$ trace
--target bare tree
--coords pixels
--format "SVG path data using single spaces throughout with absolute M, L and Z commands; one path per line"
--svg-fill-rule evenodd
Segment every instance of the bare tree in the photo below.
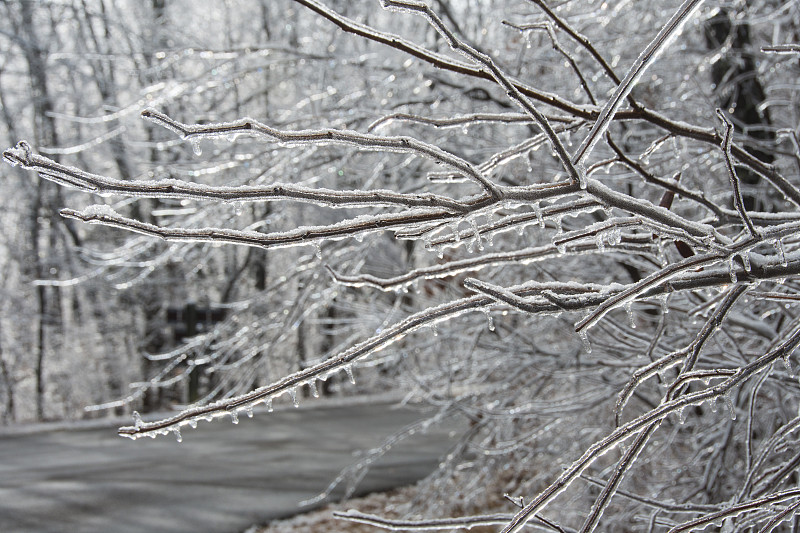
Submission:
M 60 210 L 65 218 L 130 231 L 139 250 L 159 240 L 178 244 L 150 256 L 162 269 L 177 257 L 216 279 L 238 280 L 222 292 L 238 304 L 231 319 L 177 350 L 150 357 L 162 363 L 161 372 L 121 403 L 134 403 L 147 388 L 171 382 L 200 364 L 216 382 L 203 400 L 166 419 L 119 428 L 120 435 L 135 438 L 175 433 L 202 420 L 238 416 L 284 395 L 297 402 L 301 388 L 316 396 L 320 382 L 376 360 L 400 373 L 390 377 L 439 408 L 429 423 L 460 416 L 471 423 L 461 442 L 423 489 L 444 519 L 425 519 L 422 504 L 403 522 L 351 512 L 340 517 L 392 529 L 444 529 L 501 523 L 503 533 L 531 528 L 557 531 L 628 530 L 688 531 L 715 524 L 727 531 L 769 531 L 798 524 L 797 383 L 792 355 L 800 340 L 799 288 L 800 169 L 797 4 L 683 1 L 658 4 L 563 2 L 556 7 L 542 0 L 477 8 L 470 3 L 382 0 L 382 11 L 370 3 L 329 6 L 315 0 L 296 0 L 267 8 L 286 22 L 281 29 L 260 28 L 267 42 L 238 51 L 230 40 L 207 52 L 211 70 L 179 83 L 184 108 L 170 113 L 165 103 L 142 110 L 141 117 L 193 147 L 197 165 L 173 160 L 159 176 L 133 180 L 88 172 L 37 153 L 26 141 L 4 152 L 4 160 L 66 187 L 123 200 L 160 199 L 175 212 L 163 221 L 127 215 L 108 203 Z M 763 91 L 749 100 L 760 112 L 760 125 L 718 106 L 713 82 L 740 73 Z M 710 44 L 706 30 L 722 12 L 751 61 L 719 75 L 720 41 Z M 263 69 L 270 70 L 269 109 L 260 119 L 243 118 L 249 102 L 264 101 Z M 218 265 L 220 243 L 260 250 L 232 260 L 232 271 Z M 247 265 L 267 263 L 249 284 L 237 282 Z M 215 110 L 191 111 L 204 98 L 216 101 Z M 760 186 L 757 203 L 742 181 Z

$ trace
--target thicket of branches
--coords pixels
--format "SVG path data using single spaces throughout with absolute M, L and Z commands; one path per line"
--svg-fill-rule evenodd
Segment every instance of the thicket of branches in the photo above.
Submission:
M 413 0 L 327 4 L 311 0 L 262 4 L 265 42 L 161 54 L 165 82 L 148 92 L 150 104 L 133 103 L 147 123 L 154 154 L 180 141 L 192 149 L 179 157 L 162 157 L 141 173 L 100 172 L 53 159 L 24 141 L 3 153 L 6 161 L 85 195 L 69 197 L 99 204 L 61 209 L 65 218 L 100 226 L 76 226 L 77 234 L 138 235 L 105 252 L 101 275 L 153 279 L 161 269 L 177 268 L 193 279 L 205 276 L 214 294 L 231 305 L 229 319 L 178 349 L 149 356 L 151 375 L 129 396 L 104 406 L 138 405 L 146 391 L 199 371 L 207 381 L 206 396 L 169 418 L 119 428 L 130 438 L 180 432 L 204 419 L 237 417 L 280 396 L 316 395 L 335 376 L 357 380 L 367 365 L 373 383 L 401 384 L 437 408 L 429 424 L 452 418 L 468 419 L 470 428 L 425 485 L 405 521 L 345 512 L 341 517 L 393 529 L 443 529 L 498 523 L 504 532 L 529 529 L 557 531 L 687 531 L 715 524 L 727 531 L 798 530 L 798 386 L 793 353 L 799 342 L 800 204 L 800 9 L 796 2 L 586 2 L 420 3 Z M 190 55 L 204 58 L 202 73 L 181 65 Z

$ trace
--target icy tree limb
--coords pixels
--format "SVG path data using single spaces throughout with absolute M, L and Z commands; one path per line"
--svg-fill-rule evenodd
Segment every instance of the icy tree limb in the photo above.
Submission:
M 493 197 L 497 195 L 496 188 L 480 171 L 467 161 L 438 147 L 408 136 L 388 137 L 351 131 L 326 128 L 317 130 L 287 131 L 276 129 L 249 118 L 240 119 L 236 121 L 213 124 L 191 125 L 179 122 L 162 113 L 152 109 L 142 111 L 141 116 L 176 133 L 186 140 L 204 138 L 212 138 L 240 133 L 266 137 L 280 143 L 297 144 L 319 144 L 332 143 L 353 145 L 363 149 L 393 152 L 411 153 L 427 157 L 435 162 L 452 166 L 480 185 L 486 193 Z
M 564 145 L 555 132 L 547 119 L 519 89 L 513 82 L 496 64 L 490 56 L 475 49 L 458 38 L 447 27 L 434 11 L 426 4 L 412 0 L 381 0 L 383 7 L 405 11 L 423 16 L 429 23 L 446 41 L 453 50 L 464 55 L 473 61 L 484 66 L 495 80 L 522 109 L 525 113 L 529 114 L 547 137 L 559 161 L 566 171 L 573 184 L 585 189 L 585 177 L 571 161 Z
M 390 519 L 365 513 L 352 509 L 344 512 L 338 511 L 333 512 L 334 517 L 351 522 L 366 524 L 388 530 L 407 530 L 420 531 L 451 530 L 455 528 L 468 528 L 504 524 L 513 515 L 507 514 L 500 514 L 469 516 L 454 518 L 445 518 L 421 520 L 410 520 Z
M 588 38 L 581 34 L 570 25 L 549 7 L 544 0 L 528 0 L 532 3 L 539 7 L 558 27 L 574 40 L 580 44 L 597 62 L 608 76 L 615 84 L 619 85 L 621 81 L 611 67 L 589 40 Z M 630 96 L 628 96 L 630 103 L 634 108 L 638 107 Z
M 786 54 L 800 54 L 800 44 L 785 44 L 770 46 L 761 47 L 761 51 L 765 53 Z
M 369 274 L 347 275 L 339 273 L 328 267 L 330 274 L 336 282 L 347 286 L 358 287 L 366 286 L 375 288 L 385 291 L 392 291 L 409 285 L 418 279 L 434 279 L 448 277 L 467 272 L 473 272 L 491 266 L 506 263 L 527 264 L 540 261 L 559 258 L 561 254 L 554 244 L 514 251 L 485 254 L 478 257 L 460 260 L 419 268 L 391 278 L 380 278 Z M 574 255 L 586 253 L 598 253 L 597 246 L 592 243 L 576 243 L 566 247 L 566 252 Z M 628 245 L 624 243 L 614 247 L 614 251 L 639 253 L 651 249 L 638 245 Z
M 381 32 L 339 14 L 315 0 L 294 0 L 330 21 L 346 32 L 383 44 L 429 63 L 437 68 L 472 77 L 479 78 L 489 81 L 495 81 L 491 72 L 485 68 L 476 68 L 475 66 L 459 62 L 421 47 L 396 35 Z M 555 94 L 544 92 L 525 85 L 515 79 L 513 82 L 518 91 L 527 96 L 556 108 L 587 119 L 591 113 L 589 109 L 574 104 Z
M 704 0 L 686 0 L 639 56 L 602 110 L 592 129 L 572 157 L 572 162 L 579 167 L 584 164 L 586 159 L 609 126 L 624 99 L 628 96 L 647 68 L 652 65 L 658 56 L 670 43 L 701 4 Z
M 800 497 L 800 489 L 790 489 L 783 491 L 774 493 L 764 497 L 739 504 L 729 507 L 717 512 L 708 514 L 697 519 L 684 523 L 669 530 L 669 533 L 679 533 L 699 529 L 703 529 L 708 526 L 714 524 L 721 525 L 723 520 L 730 517 L 735 517 L 744 513 L 764 509 L 789 500 Z M 789 508 L 797 509 L 797 502 Z
M 744 225 L 752 237 L 759 238 L 759 233 L 754 226 L 745 209 L 738 176 L 732 162 L 731 153 L 731 149 L 733 130 L 733 125 L 729 118 L 725 116 L 721 109 L 716 109 L 716 114 L 723 122 L 725 126 L 725 132 L 723 136 L 722 146 L 724 155 L 724 159 L 733 191 L 734 204 Z
M 478 113 L 449 117 L 437 118 L 407 113 L 393 113 L 377 119 L 368 126 L 367 132 L 370 132 L 390 122 L 401 121 L 429 125 L 438 128 L 460 127 L 482 123 L 529 124 L 534 121 L 528 114 L 520 113 Z M 568 124 L 574 122 L 574 118 L 567 116 L 548 115 L 549 122 L 559 122 Z
M 360 234 L 438 220 L 448 220 L 458 216 L 446 211 L 430 211 L 426 210 L 410 213 L 374 215 L 365 215 L 334 224 L 319 226 L 301 226 L 285 232 L 265 233 L 250 231 L 216 228 L 172 228 L 159 226 L 122 216 L 109 207 L 102 205 L 94 205 L 81 211 L 67 208 L 61 210 L 62 216 L 87 222 L 125 229 L 134 232 L 157 237 L 169 242 L 218 242 L 265 248 L 277 248 L 315 243 L 319 241 L 341 239 Z
M 597 105 L 596 99 L 590 88 L 586 79 L 573 57 L 561 46 L 554 31 L 553 26 L 550 22 L 546 22 L 530 24 L 519 25 L 506 21 L 502 21 L 507 25 L 522 32 L 527 32 L 533 30 L 542 30 L 546 31 L 554 49 L 560 53 L 566 60 L 577 77 L 583 89 L 592 105 Z
M 306 187 L 282 183 L 264 186 L 214 186 L 172 179 L 158 180 L 122 180 L 89 173 L 75 167 L 63 165 L 43 156 L 32 153 L 24 148 L 25 141 L 20 141 L 16 148 L 7 150 L 4 155 L 8 161 L 25 169 L 38 172 L 40 176 L 59 184 L 102 195 L 115 194 L 131 197 L 164 198 L 249 202 L 291 200 L 335 207 L 401 206 L 409 208 L 426 207 L 461 212 L 469 209 L 468 202 L 460 202 L 444 196 L 427 193 L 407 194 L 386 190 L 338 190 Z

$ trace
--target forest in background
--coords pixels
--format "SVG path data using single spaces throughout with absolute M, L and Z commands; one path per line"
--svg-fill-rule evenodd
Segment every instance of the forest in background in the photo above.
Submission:
M 297 402 L 311 396 L 397 390 L 434 407 L 429 421 L 387 440 L 387 445 L 450 417 L 469 420 L 469 430 L 409 503 L 407 528 L 501 523 L 503 531 L 686 530 L 721 523 L 726 531 L 798 530 L 798 390 L 793 353 L 800 339 L 797 275 L 800 271 L 800 6 L 789 0 L 642 3 L 583 1 L 250 1 L 221 2 L 64 0 L 2 3 L 0 93 L 6 147 L 3 166 L 0 341 L 0 412 L 5 423 L 178 409 L 173 416 L 120 428 L 123 436 L 189 435 L 188 427 L 220 416 L 232 420 L 278 398 Z M 368 457 L 337 481 L 352 482 L 372 460 Z M 401 526 L 378 517 L 346 516 L 389 528 Z M 458 522 L 431 524 L 431 516 L 453 516 Z

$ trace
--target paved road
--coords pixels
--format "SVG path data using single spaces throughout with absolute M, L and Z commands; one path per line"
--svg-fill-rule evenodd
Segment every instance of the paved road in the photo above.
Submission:
M 178 444 L 172 436 L 134 441 L 117 437 L 114 427 L 0 435 L 0 532 L 138 533 L 147 532 L 213 533 L 242 531 L 252 524 L 298 513 L 298 503 L 321 492 L 342 468 L 354 462 L 353 451 L 379 445 L 384 437 L 419 419 L 421 414 L 382 403 L 329 408 L 318 402 L 319 407 L 277 410 L 273 413 L 257 413 L 253 419 L 243 418 L 236 428 L 222 420 L 202 424 L 194 431 L 185 430 L 183 442 Z M 415 481 L 431 471 L 454 436 L 444 429 L 416 436 L 384 457 L 363 481 L 361 492 L 383 490 Z

